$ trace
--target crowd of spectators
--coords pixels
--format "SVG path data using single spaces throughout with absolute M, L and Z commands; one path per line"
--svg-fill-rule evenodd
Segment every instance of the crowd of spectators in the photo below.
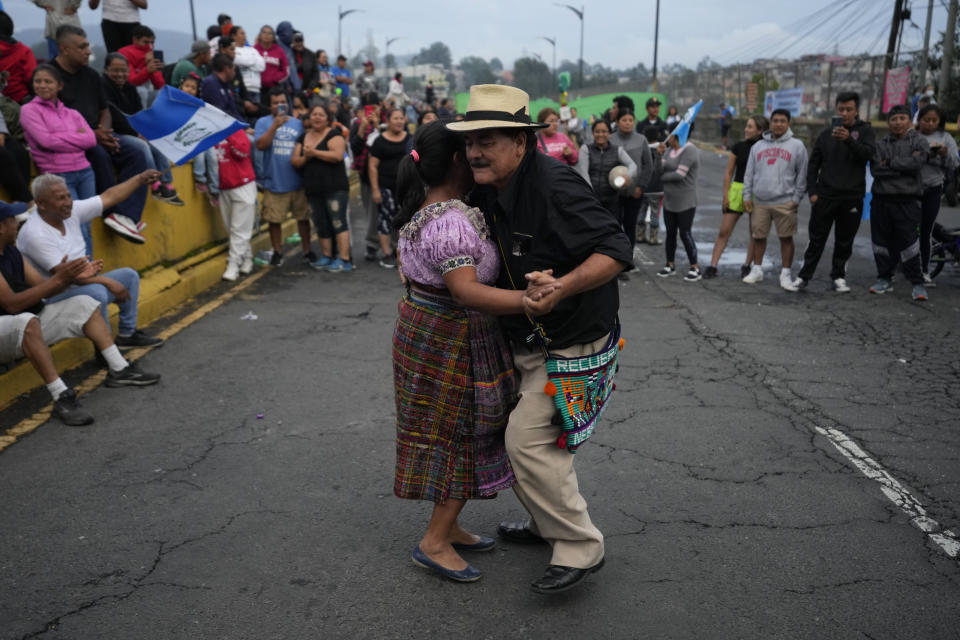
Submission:
M 349 221 L 349 174 L 357 174 L 367 227 L 363 259 L 386 269 L 395 268 L 396 167 L 412 148 L 411 129 L 434 120 L 460 118 L 450 98 L 438 97 L 428 83 L 423 100 L 406 93 L 401 72 L 383 83 L 371 60 L 354 74 L 344 56 L 310 48 L 290 21 L 248 30 L 224 13 L 181 57 L 164 61 L 151 28 L 139 22 L 148 0 L 103 0 L 101 28 L 108 55 L 92 67 L 90 42 L 77 17 L 83 0 L 31 0 L 46 11 L 47 59 L 38 61 L 30 49 L 16 39 L 13 20 L 0 9 L 0 184 L 12 200 L 0 213 L 0 339 L 11 343 L 0 349 L 0 361 L 26 355 L 47 380 L 64 422 L 83 423 L 89 418 L 51 373 L 39 345 L 70 335 L 89 335 L 102 349 L 114 383 L 126 364 L 115 358 L 87 307 L 94 303 L 104 319 L 108 303 L 120 307 L 117 350 L 161 343 L 136 327 L 138 276 L 131 268 L 102 273 L 90 229 L 97 219 L 124 240 L 144 244 L 144 206 L 148 196 L 172 206 L 182 206 L 168 159 L 133 129 L 127 117 L 149 107 L 159 90 L 168 85 L 200 99 L 248 125 L 193 159 L 193 185 L 220 213 L 229 236 L 228 263 L 222 277 L 230 282 L 253 271 L 255 261 L 250 243 L 258 217 L 268 224 L 272 250 L 265 260 L 276 267 L 283 263 L 282 224 L 290 215 L 297 223 L 303 262 L 318 270 L 340 274 L 355 270 Z M 894 268 L 901 262 L 916 301 L 927 297 L 930 234 L 938 208 L 944 173 L 957 169 L 957 146 L 943 132 L 943 115 L 924 93 L 914 123 L 898 109 L 891 111 L 890 134 L 878 142 L 869 124 L 858 119 L 859 95 L 842 93 L 837 100 L 838 121 L 817 139 L 809 160 L 805 146 L 792 136 L 788 111 L 749 119 L 744 141 L 734 145 L 723 187 L 724 218 L 710 265 L 701 273 L 692 227 L 697 205 L 698 150 L 690 142 L 681 145 L 671 133 L 681 120 L 674 106 L 662 120 L 660 100 L 649 98 L 641 114 L 628 96 L 617 96 L 607 112 L 583 119 L 573 110 L 542 109 L 537 120 L 546 125 L 536 136 L 539 150 L 576 170 L 620 221 L 632 242 L 659 244 L 660 215 L 664 217 L 666 265 L 656 275 L 673 276 L 678 238 L 690 262 L 684 281 L 718 276 L 717 262 L 736 223 L 746 213 L 750 220 L 749 252 L 740 277 L 748 284 L 760 283 L 767 233 L 775 226 L 781 249 L 780 285 L 789 292 L 806 289 L 832 226 L 837 230 L 831 277 L 836 292 L 850 291 L 844 276 L 862 208 L 866 162 L 873 172 L 874 218 L 871 224 L 878 274 L 873 293 L 890 291 Z M 810 242 L 798 279 L 791 272 L 798 203 L 806 196 L 811 200 Z M 45 318 L 68 299 L 91 299 L 82 310 L 71 306 L 70 322 L 46 331 Z M 126 373 L 145 385 L 157 379 L 134 368 Z M 720 119 L 727 135 L 733 110 L 725 107 Z M 87 0 L 89 9 L 98 9 L 101 0 Z M 17 238 L 16 220 L 26 220 Z M 45 299 L 46 316 L 37 312 Z
M 291 214 L 297 223 L 304 261 L 317 270 L 336 273 L 354 270 L 348 221 L 349 173 L 354 170 L 361 179 L 365 214 L 370 222 L 365 258 L 385 268 L 396 268 L 393 229 L 396 166 L 410 148 L 409 125 L 435 120 L 437 107 L 449 118 L 454 114 L 448 101 L 428 103 L 408 96 L 400 73 L 382 84 L 371 60 L 355 76 L 342 54 L 332 61 L 326 50 L 307 48 L 304 37 L 288 20 L 251 31 L 254 39 L 226 13 L 181 58 L 164 60 L 152 28 L 140 22 L 148 0 L 87 0 L 88 9 L 102 8 L 102 33 L 108 56 L 91 65 L 91 42 L 79 19 L 83 0 L 31 0 L 46 12 L 47 58 L 38 60 L 30 48 L 17 40 L 12 18 L 0 9 L 0 184 L 12 202 L 0 206 L 0 365 L 26 356 L 48 384 L 56 413 L 66 424 L 89 424 L 92 420 L 55 372 L 47 345 L 66 337 L 85 335 L 93 340 L 108 370 L 109 386 L 154 384 L 160 376 L 143 372 L 117 354 L 124 350 L 163 344 L 137 327 L 139 276 L 132 268 L 118 268 L 104 274 L 90 228 L 98 219 L 121 238 L 139 244 L 145 243 L 143 212 L 148 195 L 173 207 L 185 204 L 174 186 L 170 161 L 133 128 L 128 117 L 150 107 L 159 90 L 168 85 L 198 98 L 249 125 L 193 159 L 193 186 L 220 212 L 230 240 L 225 280 L 235 280 L 255 268 L 250 242 L 259 213 L 269 227 L 272 246 L 270 264 L 282 264 L 282 223 Z M 120 310 L 117 338 L 110 335 L 107 310 L 112 303 Z M 311 221 L 319 240 L 313 249 Z

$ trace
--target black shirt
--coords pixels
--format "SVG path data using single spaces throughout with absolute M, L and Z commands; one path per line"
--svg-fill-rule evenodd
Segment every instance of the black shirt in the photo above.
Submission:
M 520 288 L 525 288 L 524 274 L 536 270 L 552 269 L 559 278 L 575 269 L 594 253 L 604 254 L 626 265 L 632 262 L 632 247 L 614 215 L 601 204 L 588 184 L 570 167 L 544 154 L 533 153 L 527 155 L 505 189 L 499 193 L 488 185 L 478 186 L 471 195 L 471 204 L 482 209 L 505 256 L 506 267 L 501 270 L 496 286 L 507 289 Z M 562 300 L 550 313 L 537 319 L 544 327 L 553 349 L 596 341 L 614 328 L 619 307 L 618 280 L 613 279 L 599 287 Z M 522 344 L 533 328 L 524 315 L 503 316 L 501 322 L 514 344 Z
M 349 186 L 344 161 L 333 163 L 316 158 L 309 158 L 303 166 L 303 179 L 305 193 L 309 195 L 319 195 L 332 193 L 338 191 L 349 191 Z M 327 134 L 315 148 L 324 151 L 329 150 L 329 140 L 342 135 L 338 127 L 331 127 Z M 303 145 L 305 141 L 305 133 L 296 140 L 298 144 Z M 305 154 L 305 150 L 301 146 L 301 154 Z
M 84 66 L 73 75 L 61 67 L 55 59 L 51 62 L 62 74 L 63 88 L 59 93 L 60 100 L 67 106 L 79 112 L 93 129 L 99 128 L 101 110 L 108 108 L 108 102 L 100 75 L 88 66 Z
M 645 131 L 649 128 L 655 129 L 658 133 L 655 141 L 660 142 L 665 141 L 668 135 L 669 128 L 666 122 L 658 116 L 655 121 L 651 122 L 648 118 L 644 118 L 638 121 L 636 127 L 636 132 L 645 135 Z
M 400 161 L 409 151 L 409 134 L 405 134 L 404 138 L 398 142 L 388 140 L 382 135 L 378 136 L 371 146 L 370 155 L 379 159 L 380 163 L 378 167 L 378 188 L 383 189 L 389 189 L 395 192 L 396 188 L 396 177 Z
M 755 139 L 745 140 L 738 142 L 732 147 L 731 151 L 736 160 L 735 163 L 735 174 L 733 180 L 735 182 L 743 183 L 746 169 L 750 154 L 750 150 L 755 143 L 760 139 L 755 137 Z
M 15 294 L 31 288 L 26 281 L 25 274 L 24 259 L 19 250 L 13 245 L 8 245 L 0 254 L 0 273 Z M 42 300 L 32 307 L 17 313 L 30 313 L 37 314 L 44 308 Z M 0 307 L 0 315 L 14 315 L 2 307 Z
M 139 135 L 127 121 L 126 115 L 133 115 L 143 110 L 142 101 L 136 88 L 131 83 L 127 82 L 120 88 L 104 74 L 102 81 L 110 109 L 113 129 L 118 134 L 135 136 Z

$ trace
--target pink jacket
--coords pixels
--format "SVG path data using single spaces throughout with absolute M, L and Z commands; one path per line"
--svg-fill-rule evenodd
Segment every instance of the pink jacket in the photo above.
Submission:
M 77 171 L 90 167 L 84 152 L 97 144 L 96 137 L 87 122 L 79 112 L 66 106 L 60 101 L 53 102 L 36 97 L 22 107 L 20 121 L 34 160 L 41 173 L 63 173 Z
M 568 165 L 576 165 L 579 156 L 579 152 L 576 146 L 567 135 L 558 131 L 554 136 L 548 136 L 541 132 L 537 133 L 538 143 L 538 148 L 545 154 L 555 158 Z M 571 152 L 569 156 L 564 156 L 563 152 L 565 148 L 570 148 Z

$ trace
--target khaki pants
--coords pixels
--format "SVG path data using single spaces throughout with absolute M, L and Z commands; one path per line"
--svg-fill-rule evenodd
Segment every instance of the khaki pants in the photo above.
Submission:
M 585 499 L 580 493 L 574 466 L 575 456 L 556 445 L 562 429 L 550 423 L 556 411 L 552 398 L 543 393 L 548 380 L 543 356 L 539 349 L 531 350 L 521 346 L 513 348 L 515 368 L 520 377 L 521 399 L 510 416 L 506 432 L 506 447 L 518 482 L 514 488 L 517 497 L 531 515 L 530 528 L 549 542 L 553 548 L 551 564 L 585 569 L 596 565 L 604 556 L 603 535 L 590 520 Z M 594 353 L 605 346 L 608 335 L 594 342 L 554 351 L 556 355 L 575 357 Z

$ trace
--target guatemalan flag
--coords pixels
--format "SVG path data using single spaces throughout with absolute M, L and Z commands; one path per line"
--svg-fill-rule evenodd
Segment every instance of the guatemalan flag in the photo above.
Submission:
M 150 108 L 127 117 L 133 128 L 176 165 L 181 165 L 239 130 L 246 129 L 249 125 L 236 119 L 198 98 L 169 86 L 164 86 Z
M 702 98 L 686 111 L 681 121 L 674 130 L 671 135 L 675 136 L 681 146 L 685 145 L 688 139 L 691 124 L 696 117 L 703 104 Z

